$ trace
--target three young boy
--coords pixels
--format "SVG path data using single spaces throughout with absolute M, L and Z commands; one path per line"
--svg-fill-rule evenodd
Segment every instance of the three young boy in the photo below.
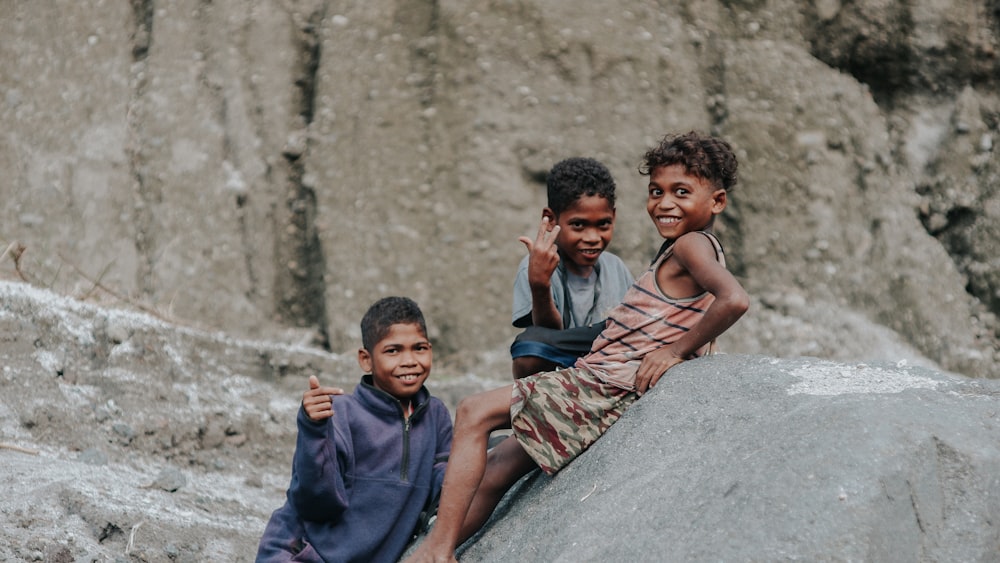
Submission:
M 514 384 L 468 397 L 459 404 L 450 462 L 445 473 L 437 522 L 411 561 L 455 561 L 454 548 L 483 525 L 509 487 L 535 467 L 554 474 L 587 448 L 674 365 L 705 353 L 710 344 L 742 316 L 750 301 L 740 283 L 726 270 L 722 246 L 710 231 L 716 215 L 723 211 L 736 181 L 737 161 L 728 142 L 693 132 L 667 137 L 645 154 L 640 173 L 649 176 L 647 212 L 667 246 L 612 310 L 589 351 L 568 368 L 515 379 Z M 351 443 L 345 411 L 365 420 L 375 415 L 342 399 L 341 390 L 321 387 L 312 378 L 299 415 L 299 435 L 287 505 L 275 512 L 261 542 L 258 560 L 272 560 L 260 554 L 296 553 L 297 560 L 309 561 L 305 549 L 315 549 L 327 560 L 398 558 L 413 530 L 417 514 L 431 495 L 442 465 L 427 457 L 444 453 L 451 444 L 451 422 L 421 386 L 431 365 L 422 316 L 419 321 L 394 321 L 358 353 L 361 366 L 374 374 L 366 379 L 369 388 L 384 382 L 386 394 L 378 402 L 396 405 L 402 420 L 413 420 L 424 408 L 434 413 L 427 425 L 437 429 L 437 441 L 429 440 L 422 452 L 422 466 L 407 465 L 428 485 L 426 495 L 403 484 L 380 483 L 393 493 L 391 499 L 363 486 L 367 477 L 374 483 L 388 474 L 382 466 L 358 467 L 345 479 L 336 462 L 341 443 Z M 534 298 L 545 301 L 541 280 L 556 269 L 552 260 L 596 264 L 607 241 L 574 246 L 560 256 L 556 242 L 562 228 L 553 215 L 544 217 L 536 241 L 526 240 L 530 261 L 538 262 L 532 273 L 532 320 L 556 325 L 554 315 L 541 306 L 536 320 Z M 595 194 L 575 197 L 582 204 L 603 204 L 603 217 L 614 216 L 613 199 Z M 368 446 L 369 456 L 399 458 L 390 446 L 353 441 L 357 448 Z M 513 428 L 512 435 L 487 452 L 489 433 L 500 428 Z M 407 355 L 405 370 L 391 359 L 396 353 Z M 407 405 L 428 405 L 433 408 L 419 407 L 406 419 Z M 607 223 L 599 218 L 591 223 L 599 232 Z M 353 554 L 342 550 L 356 544 L 365 547 Z M 416 356 L 426 348 L 426 365 Z M 375 361 L 380 349 L 389 357 Z M 361 424 L 360 435 L 372 436 Z

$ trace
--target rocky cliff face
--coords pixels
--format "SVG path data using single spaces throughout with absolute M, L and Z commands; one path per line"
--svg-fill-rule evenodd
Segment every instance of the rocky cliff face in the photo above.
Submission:
M 754 297 L 754 309 L 722 342 L 728 351 L 850 359 L 904 357 L 975 376 L 996 376 L 999 298 L 1000 130 L 1000 7 L 995 0 L 948 2 L 739 1 L 623 2 L 450 2 L 197 1 L 11 2 L 0 19 L 0 121 L 0 174 L 0 239 L 5 249 L 0 274 L 84 298 L 133 302 L 176 320 L 251 337 L 309 340 L 341 352 L 357 346 L 356 322 L 369 302 L 385 294 L 408 294 L 425 306 L 439 351 L 470 368 L 503 357 L 509 341 L 510 284 L 523 249 L 515 238 L 532 232 L 544 201 L 543 174 L 557 160 L 575 154 L 605 160 L 618 180 L 621 201 L 613 250 L 638 272 L 658 245 L 643 211 L 644 183 L 634 169 L 643 150 L 663 134 L 697 128 L 725 135 L 738 150 L 743 175 L 720 231 L 738 273 Z

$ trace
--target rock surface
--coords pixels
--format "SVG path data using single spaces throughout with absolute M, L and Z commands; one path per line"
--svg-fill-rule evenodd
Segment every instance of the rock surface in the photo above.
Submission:
M 551 479 L 538 472 L 526 478 L 485 530 L 464 548 L 462 561 L 997 561 L 1000 548 L 1000 384 L 901 365 L 849 364 L 806 358 L 781 360 L 758 356 L 719 355 L 682 364 L 634 406 L 592 448 Z

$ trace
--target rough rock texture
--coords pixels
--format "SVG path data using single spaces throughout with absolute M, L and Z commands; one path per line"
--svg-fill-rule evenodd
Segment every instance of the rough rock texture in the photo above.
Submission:
M 1000 381 L 951 375 L 905 364 L 866 364 L 722 354 L 678 366 L 591 449 L 553 479 L 529 477 L 462 559 L 466 561 L 717 560 L 841 560 L 992 561 L 1000 549 L 1000 449 Z M 295 414 L 307 375 L 316 373 L 324 382 L 351 388 L 358 372 L 354 358 L 265 341 L 248 341 L 169 324 L 146 315 L 94 306 L 21 284 L 0 284 L 0 561 L 102 561 L 159 562 L 251 561 L 268 516 L 283 502 L 294 444 Z M 500 381 L 440 370 L 436 361 L 429 387 L 451 407 L 470 392 L 500 385 Z
M 806 358 L 781 360 L 758 356 L 719 355 L 682 364 L 641 400 L 588 451 L 552 479 L 538 472 L 526 478 L 479 537 L 467 543 L 461 561 L 996 561 L 1000 553 L 1000 385 L 903 365 L 849 364 Z
M 410 294 L 435 318 L 436 349 L 466 367 L 506 373 L 511 280 L 523 250 L 516 237 L 533 232 L 544 200 L 543 175 L 556 160 L 585 154 L 607 161 L 621 188 L 614 249 L 638 273 L 659 244 L 643 213 L 644 182 L 634 169 L 642 151 L 667 131 L 710 130 L 731 139 L 743 163 L 741 184 L 719 228 L 737 271 L 755 299 L 753 311 L 722 343 L 731 352 L 850 360 L 897 357 L 975 376 L 996 376 L 1000 298 L 1000 150 L 1000 10 L 995 0 L 887 2 L 883 0 L 617 2 L 508 0 L 334 3 L 322 0 L 16 1 L 6 3 L 0 23 L 0 176 L 0 275 L 92 300 L 131 302 L 197 326 L 247 337 L 318 343 L 336 352 L 351 352 L 357 340 L 356 321 L 370 301 L 387 294 Z

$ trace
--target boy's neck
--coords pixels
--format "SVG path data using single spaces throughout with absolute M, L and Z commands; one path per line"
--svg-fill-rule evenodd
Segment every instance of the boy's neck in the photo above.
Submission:
M 596 265 L 590 265 L 582 266 L 566 258 L 566 257 L 561 250 L 559 251 L 560 263 L 566 272 L 585 279 L 590 277 L 590 275 L 596 270 Z
M 584 278 L 589 278 L 594 270 L 594 266 L 580 266 L 574 263 L 566 262 L 566 268 L 567 272 L 579 277 Z

